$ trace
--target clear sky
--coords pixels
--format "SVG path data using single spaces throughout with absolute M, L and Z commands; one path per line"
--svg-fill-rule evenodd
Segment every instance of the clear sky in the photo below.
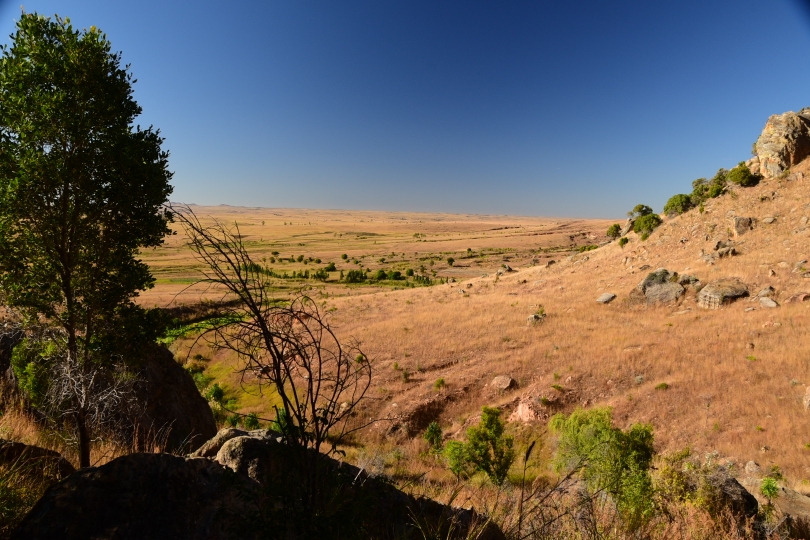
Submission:
M 101 27 L 136 76 L 135 95 L 144 111 L 140 121 L 161 129 L 175 175 L 173 200 L 192 203 L 284 207 L 403 210 L 617 218 L 640 202 L 659 210 L 670 195 L 691 190 L 691 181 L 750 157 L 750 149 L 769 115 L 810 106 L 810 9 L 800 0 L 562 1 L 458 1 L 352 0 L 218 1 L 0 0 L 0 32 L 7 43 L 23 3 L 26 11 L 67 16 L 80 28 Z

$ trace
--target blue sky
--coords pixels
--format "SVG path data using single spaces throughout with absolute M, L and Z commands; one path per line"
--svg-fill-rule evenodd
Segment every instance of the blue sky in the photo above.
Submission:
M 144 112 L 139 122 L 160 128 L 175 172 L 173 201 L 254 206 L 432 211 L 616 218 L 640 202 L 659 210 L 670 195 L 690 191 L 691 181 L 750 157 L 750 149 L 769 115 L 810 105 L 810 9 L 799 0 L 651 1 L 387 1 L 142 1 L 0 0 L 0 35 L 12 34 L 21 2 L 28 12 L 69 16 L 77 27 L 101 27 L 138 80 L 134 93 Z

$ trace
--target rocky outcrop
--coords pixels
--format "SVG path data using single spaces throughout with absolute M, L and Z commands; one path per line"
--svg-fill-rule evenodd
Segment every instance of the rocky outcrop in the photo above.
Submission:
M 244 436 L 229 437 L 235 430 L 226 430 L 219 439 L 226 439 L 214 458 L 186 458 L 165 454 L 133 454 L 116 459 L 101 467 L 83 469 L 48 490 L 12 535 L 13 539 L 44 538 L 77 539 L 144 539 L 161 540 L 285 538 L 407 538 L 414 530 L 415 520 L 442 538 L 466 538 L 475 527 L 482 527 L 481 540 L 500 540 L 506 538 L 495 525 L 489 524 L 474 511 L 450 507 L 426 498 L 410 496 L 382 480 L 370 477 L 358 468 L 310 451 L 302 454 L 278 440 L 272 432 L 259 430 Z M 308 512 L 305 503 L 305 487 L 314 484 L 322 497 L 317 498 L 318 512 Z M 316 463 L 318 476 L 310 475 Z
M 637 301 L 644 301 L 649 304 L 660 303 L 670 303 L 678 300 L 685 290 L 683 286 L 678 283 L 678 277 L 677 273 L 673 273 L 663 268 L 661 268 L 649 274 L 645 277 L 630 294 L 631 299 Z
M 756 222 L 755 218 L 748 217 L 744 217 L 736 216 L 731 218 L 731 223 L 732 229 L 736 237 L 738 237 L 753 229 Z
M 390 422 L 380 422 L 379 426 L 387 436 L 402 437 L 413 437 L 423 432 L 431 422 L 435 421 L 450 403 L 463 397 L 468 390 L 467 386 L 454 391 L 440 393 L 431 397 L 394 408 L 392 403 L 393 411 L 389 412 Z
M 596 302 L 604 304 L 608 304 L 616 298 L 616 295 L 612 293 L 607 292 L 602 294 L 596 299 Z
M 505 375 L 501 375 L 494 378 L 490 383 L 490 387 L 500 391 L 505 391 L 510 389 L 516 386 L 516 382 L 509 376 Z
M 768 119 L 762 132 L 755 144 L 755 148 L 758 160 L 759 172 L 764 178 L 770 178 L 778 176 L 810 155 L 810 108 L 804 108 L 797 113 L 791 112 L 772 116 Z
M 64 478 L 76 471 L 73 465 L 57 452 L 45 449 L 40 447 L 7 440 L 0 439 L 0 466 L 8 466 L 21 465 L 26 471 L 48 479 L 57 480 Z
M 732 476 L 725 469 L 720 468 L 707 478 L 708 484 L 713 487 L 718 497 L 718 501 L 720 505 L 728 509 L 734 515 L 741 519 L 751 519 L 756 516 L 759 508 L 758 502 L 755 497 Z
M 136 420 L 137 430 L 135 437 L 136 447 L 148 447 L 152 441 L 157 440 L 166 452 L 189 452 L 195 450 L 217 433 L 216 424 L 209 405 L 200 394 L 188 373 L 175 361 L 172 353 L 164 347 L 155 345 L 150 347 L 143 356 L 143 360 L 138 370 L 140 381 L 136 386 L 137 399 L 141 406 L 141 413 Z
M 711 282 L 703 288 L 698 295 L 698 306 L 707 309 L 718 309 L 723 305 L 742 297 L 748 296 L 747 286 L 736 278 L 727 278 Z

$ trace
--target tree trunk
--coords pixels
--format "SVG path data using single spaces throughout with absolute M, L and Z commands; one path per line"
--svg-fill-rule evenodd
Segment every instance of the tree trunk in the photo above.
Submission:
M 86 468 L 90 466 L 90 437 L 84 413 L 80 413 L 76 415 L 76 420 L 79 439 L 79 450 L 80 468 Z

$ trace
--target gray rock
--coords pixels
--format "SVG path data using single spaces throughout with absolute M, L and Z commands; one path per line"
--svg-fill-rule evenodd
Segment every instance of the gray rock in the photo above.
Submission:
M 516 382 L 510 377 L 505 375 L 495 377 L 491 382 L 489 387 L 494 388 L 503 391 L 510 389 L 516 386 Z
M 620 232 L 620 236 L 625 236 L 630 232 L 632 231 L 635 223 L 635 219 L 631 218 L 628 218 L 625 223 L 622 227 Z
M 762 222 L 766 224 L 773 224 L 776 220 L 776 218 L 771 216 L 769 216 L 762 219 Z
M 599 296 L 596 300 L 598 303 L 607 304 L 609 303 L 616 298 L 616 295 L 612 293 L 606 292 Z
M 804 407 L 806 410 L 810 410 L 810 387 L 809 385 L 806 389 L 806 393 L 803 397 L 803 403 Z
M 772 299 L 767 297 L 762 297 L 759 301 L 761 306 L 767 308 L 775 308 L 779 307 L 779 304 Z
M 545 314 L 539 314 L 535 313 L 528 316 L 527 319 L 528 324 L 535 324 L 541 322 L 545 319 Z
M 673 273 L 664 268 L 661 268 L 647 275 L 630 294 L 631 299 L 638 301 L 642 300 L 650 304 L 657 303 L 670 303 L 676 301 L 684 292 L 684 288 L 678 282 L 678 277 L 677 273 Z
M 745 469 L 746 473 L 751 474 L 757 474 L 761 471 L 761 467 L 756 462 L 752 461 L 748 461 L 745 466 Z
M 233 438 L 241 436 L 247 436 L 248 432 L 240 429 L 232 428 L 224 428 L 217 433 L 213 438 L 207 441 L 195 451 L 188 456 L 191 457 L 215 457 L 224 443 Z
M 742 297 L 748 296 L 748 291 L 746 285 L 736 278 L 726 278 L 709 283 L 702 289 L 698 295 L 698 306 L 707 309 L 716 309 L 727 303 L 731 302 Z
M 744 234 L 752 229 L 754 225 L 754 219 L 749 217 L 733 217 L 731 219 L 733 231 L 736 237 Z
M 764 128 L 755 145 L 756 154 L 759 159 L 760 173 L 764 178 L 770 178 L 778 176 L 810 155 L 810 109 L 805 108 L 798 112 L 787 112 L 783 114 L 771 116 L 767 121 Z
M 759 298 L 772 296 L 771 295 L 775 292 L 775 290 L 772 286 L 768 286 L 759 291 L 756 296 Z

